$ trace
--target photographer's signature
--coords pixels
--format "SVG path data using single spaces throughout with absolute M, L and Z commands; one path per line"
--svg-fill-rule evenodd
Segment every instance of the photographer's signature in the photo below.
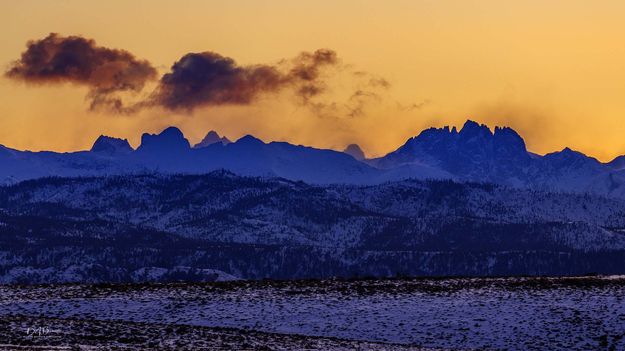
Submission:
M 54 329 L 49 328 L 51 327 L 45 326 L 36 326 L 32 327 L 27 327 L 25 330 L 26 335 L 30 337 L 49 337 L 59 333 L 61 331 Z

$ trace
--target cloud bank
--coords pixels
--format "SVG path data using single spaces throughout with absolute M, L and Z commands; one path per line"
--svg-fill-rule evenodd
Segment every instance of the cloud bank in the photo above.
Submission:
M 329 81 L 347 67 L 342 65 L 335 51 L 328 49 L 320 49 L 313 52 L 302 52 L 293 58 L 281 60 L 274 64 L 240 65 L 233 59 L 211 51 L 184 54 L 160 79 L 157 71 L 149 61 L 139 59 L 126 50 L 112 49 L 97 45 L 94 40 L 76 36 L 65 37 L 52 32 L 44 39 L 29 41 L 19 60 L 12 63 L 5 73 L 6 78 L 37 84 L 71 83 L 88 87 L 89 91 L 87 95 L 91 110 L 104 109 L 111 112 L 131 114 L 147 108 L 161 108 L 171 111 L 190 113 L 197 108 L 226 105 L 251 105 L 265 94 L 275 94 L 285 91 L 295 98 L 295 103 L 307 107 L 316 116 L 341 115 L 352 117 L 362 115 L 366 104 L 379 99 L 377 91 L 389 88 L 389 82 L 361 71 L 355 72 L 349 71 L 350 80 L 354 83 L 353 90 L 344 101 L 321 96 L 329 90 Z M 124 101 L 129 97 L 125 94 L 143 92 L 150 81 L 156 81 L 156 87 L 131 104 Z
M 240 105 L 251 104 L 260 95 L 264 93 L 275 93 L 287 88 L 294 88 L 296 93 L 304 103 L 308 101 L 313 97 L 323 92 L 325 84 L 320 78 L 320 71 L 326 66 L 336 65 L 338 61 L 336 53 L 330 50 L 322 49 L 311 53 L 305 52 L 289 61 L 291 68 L 284 72 L 283 64 L 271 65 L 260 65 L 240 66 L 232 59 L 213 52 L 191 53 L 185 55 L 172 66 L 170 71 L 162 76 L 156 89 L 150 100 L 150 105 L 157 105 L 172 110 L 191 110 L 197 107 L 229 104 Z

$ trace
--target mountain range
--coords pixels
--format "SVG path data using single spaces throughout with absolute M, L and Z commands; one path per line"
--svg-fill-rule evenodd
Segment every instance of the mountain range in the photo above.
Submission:
M 140 146 L 133 150 L 127 140 L 101 136 L 95 141 L 91 150 L 67 153 L 19 151 L 0 145 L 0 183 L 10 184 L 29 179 L 54 176 L 63 177 L 158 173 L 201 174 L 221 169 L 247 176 L 277 177 L 314 184 L 339 184 L 370 185 L 407 179 L 448 179 L 458 181 L 478 181 L 539 190 L 586 193 L 625 198 L 625 155 L 618 158 L 606 164 L 569 148 L 542 156 L 528 151 L 522 137 L 510 127 L 495 127 L 493 132 L 488 126 L 468 120 L 461 129 L 445 127 L 428 129 L 411 138 L 396 150 L 380 158 L 366 159 L 361 149 L 355 144 L 348 146 L 344 152 L 309 147 L 282 142 L 264 142 L 250 135 L 245 136 L 233 142 L 211 130 L 200 143 L 192 146 L 179 129 L 170 127 L 157 134 L 142 134 Z
M 522 137 L 511 128 L 493 128 L 468 120 L 460 130 L 448 127 L 427 129 L 384 157 L 368 159 L 357 145 L 350 145 L 342 152 L 280 142 L 265 143 L 249 134 L 233 142 L 211 130 L 201 142 L 192 146 L 179 129 L 170 127 L 157 134 L 142 134 L 140 145 L 134 150 L 127 140 L 100 135 L 89 151 L 65 153 L 20 151 L 0 146 L 0 174 L 5 184 L 0 187 L 0 283 L 194 281 L 273 278 L 286 279 L 371 276 L 475 275 L 572 275 L 590 273 L 625 274 L 625 156 L 606 164 L 569 149 L 541 156 L 528 151 Z

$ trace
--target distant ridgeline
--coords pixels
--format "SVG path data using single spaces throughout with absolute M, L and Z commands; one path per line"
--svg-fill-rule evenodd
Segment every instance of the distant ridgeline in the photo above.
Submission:
M 605 164 L 569 148 L 542 156 L 527 151 L 524 140 L 512 129 L 496 127 L 493 132 L 486 126 L 468 120 L 460 131 L 450 127 L 428 129 L 407 141 L 403 146 L 381 158 L 366 159 L 361 149 L 355 144 L 349 145 L 344 152 L 312 148 L 281 142 L 266 143 L 249 135 L 233 142 L 211 130 L 200 143 L 192 147 L 179 129 L 171 127 L 156 135 L 144 134 L 139 147 L 135 151 L 126 140 L 100 136 L 90 151 L 66 153 L 20 151 L 0 146 L 0 184 L 12 184 L 24 180 L 52 176 L 64 177 L 159 173 L 203 174 L 220 169 L 228 170 L 238 175 L 272 177 L 280 177 L 291 180 L 299 180 L 312 184 L 376 184 L 407 179 L 441 179 L 486 182 L 521 188 L 552 191 L 587 193 L 625 199 L 625 155 Z
M 189 280 L 193 281 L 274 278 L 279 279 L 380 276 L 465 275 L 574 275 L 590 273 L 625 274 L 625 200 L 586 194 L 554 193 L 489 184 L 459 183 L 448 180 L 404 180 L 375 185 L 314 185 L 282 178 L 244 177 L 223 170 L 201 175 L 151 174 L 72 178 L 42 178 L 0 188 L 0 283 L 111 282 Z M 90 156 L 96 151 L 74 154 L 18 154 L 41 160 L 44 156 L 66 166 L 71 164 L 66 157 L 87 160 L 107 171 L 122 158 L 131 166 L 135 156 L 147 165 L 166 167 L 154 156 L 171 153 L 169 171 L 178 171 L 195 157 L 213 160 L 215 165 L 231 162 L 225 155 L 239 155 L 247 160 L 259 157 L 259 161 L 247 165 L 251 168 L 263 166 L 299 177 L 291 167 L 315 160 L 316 164 L 351 163 L 353 168 L 340 168 L 354 177 L 378 176 L 384 173 L 341 153 L 292 146 L 284 143 L 265 144 L 248 136 L 234 143 L 190 149 L 177 130 L 169 130 L 158 136 L 145 137 L 141 147 L 133 152 L 122 141 L 98 147 L 105 156 Z M 406 153 L 426 152 L 425 142 L 441 133 L 450 149 L 437 148 L 442 168 L 476 177 L 480 170 L 447 158 L 459 145 L 479 143 L 478 139 L 464 140 L 463 132 L 436 130 L 426 132 L 386 158 L 369 161 L 373 164 L 406 164 Z M 480 162 L 512 158 L 523 145 L 504 150 L 494 147 L 484 155 L 471 154 Z M 488 138 L 493 146 L 517 135 L 504 128 L 491 135 L 478 126 L 474 138 Z M 563 152 L 558 156 L 528 156 L 521 161 L 532 165 L 536 160 L 565 159 Z M 513 174 L 511 170 L 492 166 L 500 175 Z M 159 142 L 165 133 L 170 142 L 165 150 Z M 271 151 L 282 156 L 266 156 Z M 569 152 L 577 160 L 582 156 Z

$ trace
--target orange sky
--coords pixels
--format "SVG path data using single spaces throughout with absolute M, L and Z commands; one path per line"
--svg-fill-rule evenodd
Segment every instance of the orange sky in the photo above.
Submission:
M 392 150 L 427 126 L 460 125 L 469 117 L 483 123 L 508 125 L 520 131 L 531 150 L 542 154 L 569 146 L 605 161 L 625 152 L 625 1 L 555 1 L 445 0 L 367 1 L 231 1 L 3 1 L 0 7 L 0 63 L 5 70 L 24 51 L 27 40 L 44 38 L 50 32 L 94 38 L 99 45 L 127 50 L 155 65 L 162 74 L 185 53 L 210 50 L 233 58 L 240 64 L 274 63 L 302 52 L 326 47 L 337 52 L 344 65 L 387 79 L 392 86 L 366 105 L 362 116 L 348 117 L 341 112 L 321 117 L 298 105 L 287 94 L 269 95 L 249 106 L 205 107 L 188 114 L 152 108 L 128 117 L 104 112 L 89 112 L 85 88 L 71 85 L 31 86 L 2 77 L 0 81 L 0 144 L 20 149 L 69 151 L 88 148 L 100 133 L 127 138 L 136 146 L 143 131 L 155 132 L 169 125 L 178 125 L 192 142 L 196 142 L 211 128 L 233 139 L 251 133 L 265 140 L 284 140 L 299 144 L 339 149 L 354 141 L 362 146 L 368 156 L 378 156 Z M 354 83 L 340 74 L 331 79 L 325 99 L 343 104 Z

